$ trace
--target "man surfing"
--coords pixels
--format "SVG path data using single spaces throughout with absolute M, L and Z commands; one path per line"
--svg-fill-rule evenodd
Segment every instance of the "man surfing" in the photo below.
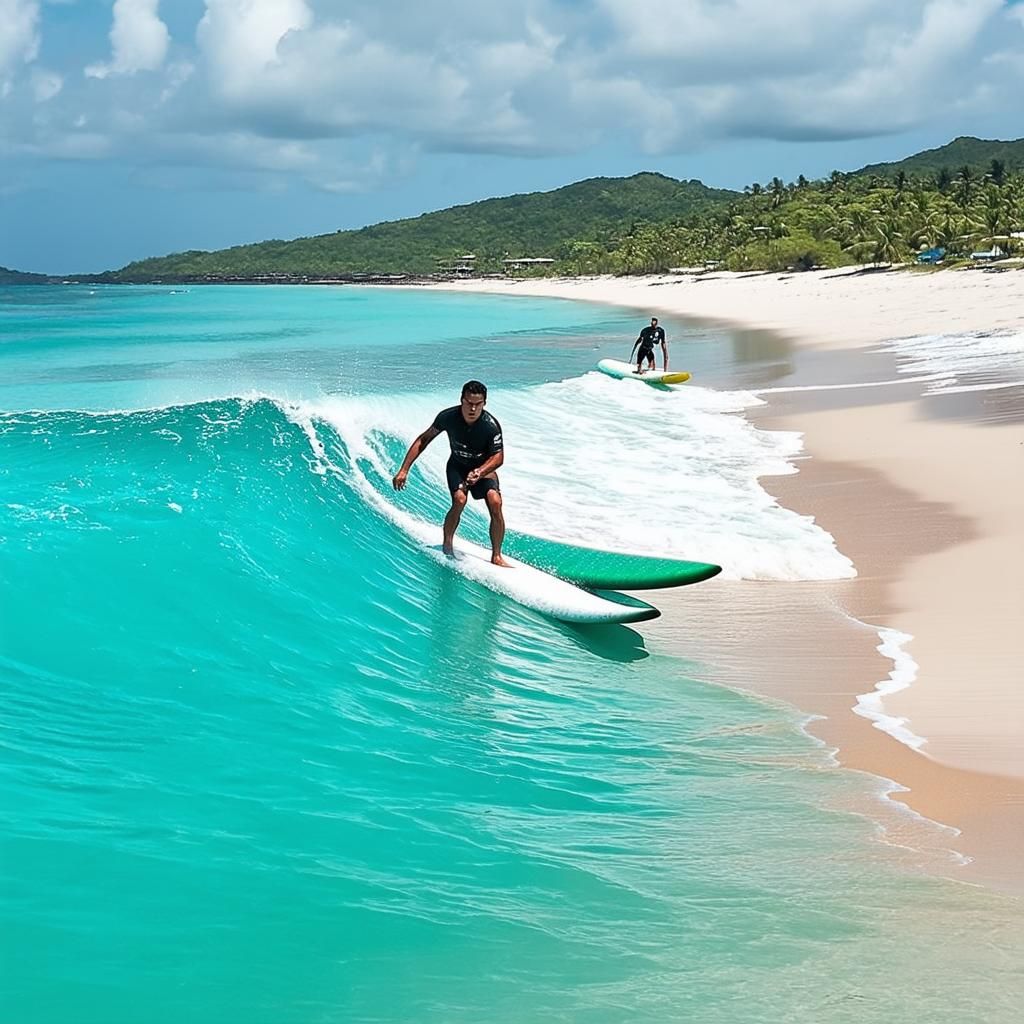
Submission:
M 659 326 L 657 317 L 652 317 L 650 325 L 642 329 L 631 350 L 631 360 L 633 351 L 637 351 L 637 364 L 636 375 L 645 372 L 641 365 L 646 360 L 648 364 L 647 371 L 653 371 L 656 367 L 654 351 L 655 344 L 660 344 L 663 362 L 663 370 L 668 371 L 668 357 L 667 344 L 664 329 Z
M 499 482 L 496 471 L 503 463 L 503 443 L 501 426 L 495 417 L 485 410 L 487 387 L 479 381 L 470 380 L 463 386 L 459 405 L 442 410 L 431 425 L 414 440 L 392 482 L 397 491 L 405 487 L 410 468 L 430 443 L 442 432 L 448 433 L 451 452 L 446 468 L 446 475 L 452 503 L 443 523 L 443 552 L 450 557 L 454 556 L 454 537 L 469 495 L 486 503 L 490 516 L 491 563 L 500 566 L 508 566 L 500 553 L 505 531 Z

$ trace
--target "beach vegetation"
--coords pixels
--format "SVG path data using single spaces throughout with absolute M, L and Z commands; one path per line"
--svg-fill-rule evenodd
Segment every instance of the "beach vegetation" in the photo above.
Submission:
M 763 270 L 769 272 L 806 271 L 822 267 L 840 266 L 850 262 L 837 242 L 831 239 L 818 239 L 805 231 L 796 231 L 779 238 L 770 238 L 760 241 L 748 243 L 729 254 L 726 263 L 729 270 L 740 271 Z

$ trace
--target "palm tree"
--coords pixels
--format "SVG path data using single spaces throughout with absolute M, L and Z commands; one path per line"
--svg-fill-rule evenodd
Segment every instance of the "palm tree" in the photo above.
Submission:
M 957 199 L 961 206 L 966 209 L 969 205 L 972 198 L 974 179 L 974 172 L 970 166 L 964 165 L 959 171 L 957 175 Z
M 826 235 L 836 239 L 844 249 L 851 249 L 871 239 L 874 220 L 872 212 L 860 204 L 851 204 L 842 211 L 842 216 L 826 231 Z
M 995 184 L 1000 186 L 1005 183 L 1006 171 L 1005 162 L 994 158 L 991 162 L 989 171 L 987 177 Z
M 1009 239 L 1011 229 L 1009 225 L 1009 212 L 1006 199 L 998 185 L 990 184 L 985 189 L 982 202 L 975 222 L 982 230 L 975 236 L 980 244 L 991 247 L 1000 242 L 1005 246 Z
M 911 193 L 905 216 L 906 220 L 905 238 L 911 249 L 920 250 L 938 245 L 943 217 L 943 212 L 939 205 L 932 200 L 936 193 L 918 187 Z
M 874 263 L 891 263 L 905 262 L 909 256 L 907 245 L 902 233 L 898 222 L 892 218 L 885 218 L 875 225 L 876 236 L 874 249 L 872 254 Z
M 936 221 L 935 244 L 944 247 L 951 253 L 962 253 L 970 249 L 970 229 L 972 225 L 964 215 L 954 207 L 948 206 L 938 212 Z
M 1008 218 L 1013 232 L 1024 231 L 1024 176 L 1018 176 L 1011 180 L 1007 187 L 1007 208 Z

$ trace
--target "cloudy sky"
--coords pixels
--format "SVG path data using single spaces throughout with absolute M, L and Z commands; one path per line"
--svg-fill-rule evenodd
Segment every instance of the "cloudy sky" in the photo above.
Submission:
M 552 188 L 587 177 L 653 170 L 729 188 L 772 177 L 818 176 L 942 144 L 961 134 L 1006 138 L 1024 137 L 1024 3 L 1014 0 L 481 0 L 0 0 L 0 266 L 54 273 L 108 269 L 146 255 L 327 232 L 508 193 Z

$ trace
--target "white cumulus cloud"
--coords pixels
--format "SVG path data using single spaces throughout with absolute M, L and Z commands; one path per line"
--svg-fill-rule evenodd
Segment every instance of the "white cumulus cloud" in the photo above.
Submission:
M 38 29 L 40 13 L 40 6 L 37 0 L 0 0 L 0 75 L 0 90 L 7 91 L 14 72 L 20 64 L 31 62 L 37 56 L 40 42 Z
M 85 68 L 85 76 L 99 79 L 114 75 L 156 70 L 162 65 L 167 53 L 170 41 L 168 29 L 158 15 L 159 0 L 115 0 L 113 11 L 113 23 L 110 33 L 112 56 L 110 62 L 90 65 Z
M 956 124 L 956 133 L 995 114 L 1011 125 L 1016 95 L 1024 90 L 1021 38 L 1024 5 L 998 0 L 772 0 L 509 0 L 493 5 L 474 0 L 232 0 L 195 0 L 195 34 L 178 33 L 173 58 L 157 0 L 115 0 L 109 62 L 89 67 L 89 87 L 65 65 L 30 76 L 31 90 L 16 88 L 19 69 L 38 52 L 39 4 L 28 0 L 0 0 L 0 24 L 21 26 L 0 36 L 0 84 L 15 82 L 7 108 L 48 99 L 46 129 L 52 142 L 82 110 L 109 134 L 112 151 L 155 162 L 221 161 L 226 168 L 291 176 L 339 192 L 405 173 L 418 153 L 457 152 L 542 156 L 603 146 L 649 153 L 680 152 L 731 139 L 833 141 Z M 19 145 L 32 146 L 35 121 L 31 112 L 9 122 Z
M 842 139 L 922 127 L 948 104 L 969 105 L 977 92 L 964 86 L 1000 47 L 1007 9 L 1001 0 L 821 0 L 812 6 L 800 0 L 670 0 L 511 0 L 498 6 L 452 0 L 441 10 L 421 3 L 311 0 L 209 0 L 197 33 L 199 60 L 211 100 L 223 116 L 248 132 L 301 139 L 346 137 L 356 133 L 387 133 L 428 149 L 533 154 L 578 150 L 603 140 L 627 140 L 644 151 L 672 151 L 720 138 Z
M 313 14 L 305 0 L 207 0 L 206 11 L 198 26 L 197 41 L 209 64 L 213 87 L 228 96 L 241 96 L 250 88 L 258 86 L 260 78 L 272 65 L 280 63 L 279 46 L 288 33 L 305 30 L 313 22 Z

